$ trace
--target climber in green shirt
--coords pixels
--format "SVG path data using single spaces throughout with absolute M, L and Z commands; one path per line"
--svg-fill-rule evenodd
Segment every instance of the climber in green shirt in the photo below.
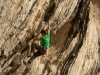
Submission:
M 46 30 L 41 30 L 40 34 L 41 32 L 41 37 L 39 38 L 34 38 L 32 43 L 31 44 L 31 51 L 30 49 L 28 52 L 29 54 L 27 55 L 30 55 L 30 52 L 29 51 L 30 51 L 35 54 L 31 55 L 33 56 L 28 60 L 28 63 L 30 63 L 37 57 L 42 55 L 47 54 L 48 49 L 50 46 L 50 29 L 49 20 L 48 22 L 48 26 Z M 40 41 L 41 43 L 41 45 L 34 43 L 34 41 Z M 34 53 L 35 48 L 37 50 L 38 51 Z

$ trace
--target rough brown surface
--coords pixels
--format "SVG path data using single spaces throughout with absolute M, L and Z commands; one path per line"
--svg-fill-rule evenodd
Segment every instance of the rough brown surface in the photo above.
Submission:
M 0 0 L 0 75 L 99 75 L 100 73 L 100 67 L 99 63 L 100 58 L 99 54 L 100 50 L 100 24 L 100 13 L 100 1 L 98 0 L 47 0 L 8 0 Z M 24 65 L 23 62 L 28 60 L 27 54 L 26 50 L 29 49 L 27 45 L 30 39 L 32 39 L 34 35 L 39 34 L 41 28 L 45 28 L 47 26 L 45 22 L 46 21 L 50 20 L 51 32 L 51 44 L 48 55 L 44 55 L 37 58 L 32 62 L 31 67 L 30 69 L 26 68 L 29 66 Z

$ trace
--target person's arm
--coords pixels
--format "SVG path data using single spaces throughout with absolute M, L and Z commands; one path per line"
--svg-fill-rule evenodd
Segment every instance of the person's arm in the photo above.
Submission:
M 48 34 L 49 31 L 50 33 L 50 25 L 48 20 L 48 26 L 46 30 Z
M 29 44 L 35 41 L 40 41 L 40 38 L 33 38 L 35 39 L 31 39 L 29 42 Z
M 34 38 L 33 41 L 40 41 L 40 38 Z

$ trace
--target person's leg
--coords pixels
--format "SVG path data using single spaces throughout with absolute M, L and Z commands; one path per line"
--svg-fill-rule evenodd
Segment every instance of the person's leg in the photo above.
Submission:
M 28 44 L 29 47 L 27 51 L 27 56 L 31 56 L 31 52 L 34 53 L 36 47 L 37 49 L 38 46 L 39 45 L 33 42 L 32 42 Z
M 38 51 L 35 53 L 34 54 L 28 61 L 28 63 L 30 63 L 37 57 L 43 55 L 41 52 Z
M 29 43 L 28 46 L 29 47 L 27 51 L 27 56 L 28 56 L 32 55 L 30 54 L 31 50 L 31 43 Z
M 33 56 L 27 61 L 30 63 L 37 57 L 43 55 L 41 52 L 42 51 L 42 47 L 39 45 L 35 43 L 32 43 L 31 47 L 32 45 L 31 49 L 31 53 L 32 52 L 34 53 Z M 37 50 L 39 50 L 35 53 L 34 52 L 35 48 Z

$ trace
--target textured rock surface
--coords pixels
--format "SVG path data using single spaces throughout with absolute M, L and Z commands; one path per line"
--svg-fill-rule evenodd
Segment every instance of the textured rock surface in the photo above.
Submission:
M 100 16 L 100 1 L 98 0 L 47 0 L 8 0 L 0 0 L 0 75 L 99 75 L 100 73 L 99 57 L 100 47 L 100 24 L 100 20 L 99 22 Z M 28 49 L 27 44 L 32 37 L 36 34 L 40 34 L 39 33 L 41 29 L 46 27 L 46 23 L 43 21 L 47 21 L 50 20 L 51 32 L 51 44 L 48 55 L 44 55 L 35 59 L 32 63 L 31 68 L 32 69 L 27 69 L 27 66 L 24 65 L 23 62 L 28 60 L 26 50 Z

